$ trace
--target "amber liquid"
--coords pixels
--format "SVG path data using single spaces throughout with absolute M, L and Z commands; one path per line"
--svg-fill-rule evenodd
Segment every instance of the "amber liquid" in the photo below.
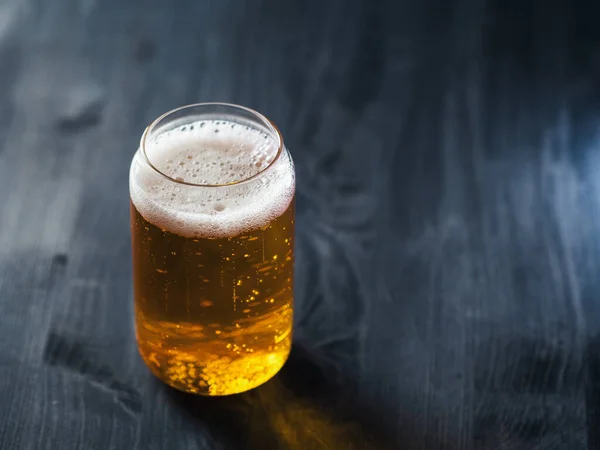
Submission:
M 186 392 L 208 395 L 226 395 L 242 392 L 264 383 L 276 374 L 284 364 L 290 351 L 292 338 L 294 200 L 284 213 L 265 227 L 237 236 L 213 239 L 183 237 L 164 230 L 149 222 L 131 205 L 135 310 L 137 339 L 141 355 L 153 373 L 169 385 Z

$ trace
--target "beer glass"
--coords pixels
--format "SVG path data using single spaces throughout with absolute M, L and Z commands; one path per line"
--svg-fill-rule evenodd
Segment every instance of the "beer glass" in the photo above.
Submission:
M 130 168 L 130 195 L 136 337 L 142 358 L 155 375 L 169 385 L 186 392 L 215 396 L 239 393 L 256 387 L 273 377 L 285 364 L 292 342 L 295 172 L 292 160 L 275 125 L 262 115 L 250 109 L 230 104 L 207 103 L 187 106 L 168 112 L 153 122 L 145 131 Z

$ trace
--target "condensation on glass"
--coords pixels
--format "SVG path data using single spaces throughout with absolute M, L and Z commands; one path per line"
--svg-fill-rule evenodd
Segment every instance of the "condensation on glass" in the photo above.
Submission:
M 131 223 L 136 334 L 140 353 L 151 371 L 167 384 L 183 391 L 206 395 L 228 395 L 252 389 L 273 377 L 285 363 L 291 348 L 293 303 L 294 219 L 295 176 L 293 162 L 276 127 L 261 114 L 243 107 L 225 104 L 198 104 L 177 109 L 160 117 L 145 132 L 130 168 Z

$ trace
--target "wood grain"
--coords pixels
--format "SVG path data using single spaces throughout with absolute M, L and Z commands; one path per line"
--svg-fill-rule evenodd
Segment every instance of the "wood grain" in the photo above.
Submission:
M 0 448 L 5 449 L 438 449 L 600 449 L 600 303 L 598 296 L 600 202 L 600 49 L 599 6 L 593 2 L 560 0 L 344 1 L 216 1 L 6 0 L 0 4 L 0 394 Z M 258 109 L 280 126 L 297 167 L 296 330 L 293 354 L 280 376 L 255 391 L 222 400 L 188 397 L 165 388 L 150 375 L 137 353 L 133 334 L 127 176 L 129 164 L 146 123 L 175 106 L 204 101 L 234 102 Z

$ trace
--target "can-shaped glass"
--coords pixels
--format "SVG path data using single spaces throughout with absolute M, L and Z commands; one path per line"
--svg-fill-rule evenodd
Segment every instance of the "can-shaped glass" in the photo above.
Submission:
M 267 381 L 281 369 L 289 354 L 292 342 L 295 178 L 293 161 L 276 126 L 261 114 L 247 108 L 228 104 L 209 103 L 186 106 L 163 114 L 147 128 L 132 162 L 129 176 L 136 336 L 141 357 L 156 376 L 178 390 L 205 395 L 229 395 L 249 390 Z

